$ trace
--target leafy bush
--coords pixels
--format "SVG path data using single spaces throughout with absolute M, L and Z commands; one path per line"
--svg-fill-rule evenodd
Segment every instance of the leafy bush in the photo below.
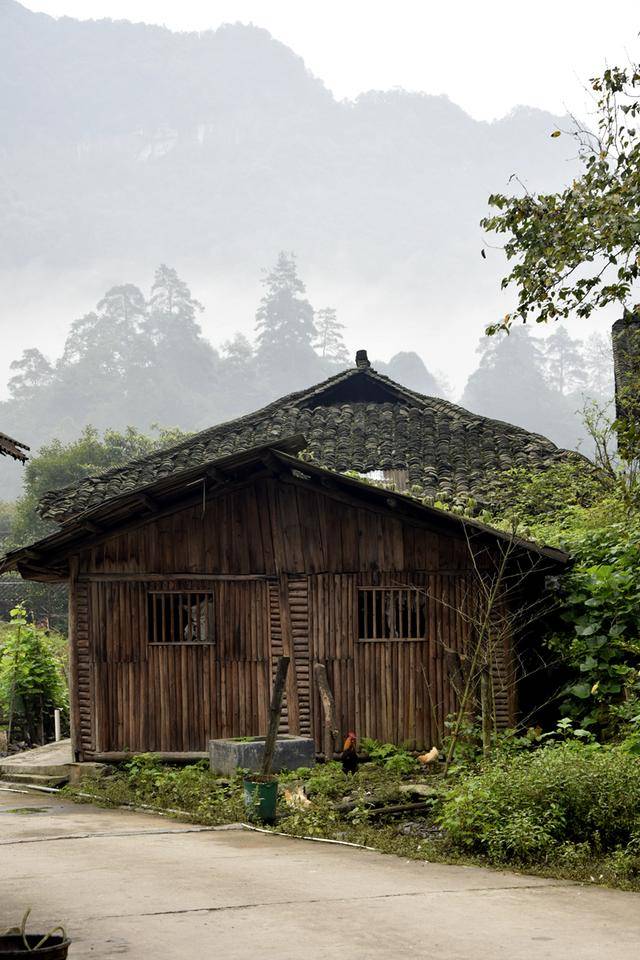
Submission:
M 559 587 L 562 628 L 555 631 L 549 645 L 573 668 L 574 677 L 566 688 L 562 712 L 579 719 L 584 726 L 596 727 L 609 736 L 613 735 L 624 721 L 640 711 L 637 699 L 640 694 L 640 581 L 640 519 L 629 519 L 626 523 L 612 524 L 574 539 L 572 549 L 577 561 L 573 570 Z M 630 704 L 626 711 L 618 708 L 624 702 Z
M 65 711 L 68 706 L 67 667 L 67 648 L 65 638 L 55 632 L 39 627 L 28 621 L 24 607 L 17 607 L 11 611 L 11 622 L 0 631 L 0 712 L 11 720 L 20 715 L 27 725 L 32 738 L 37 737 L 37 728 L 44 713 L 51 713 L 55 706 Z
M 178 811 L 201 823 L 211 825 L 240 821 L 245 819 L 246 814 L 243 802 L 241 780 L 236 778 L 230 782 L 222 782 L 214 776 L 205 760 L 179 767 L 161 764 L 153 754 L 142 754 L 115 770 L 111 775 L 93 780 L 85 780 L 79 790 L 70 790 L 71 794 L 86 793 L 109 805 L 145 805 L 161 810 Z
M 391 743 L 382 743 L 371 738 L 363 737 L 361 743 L 362 749 L 374 763 L 381 764 L 388 772 L 400 775 L 408 774 L 416 771 L 419 765 L 416 759 L 406 750 Z
M 528 753 L 522 753 L 498 760 L 454 785 L 439 818 L 454 847 L 485 855 L 494 862 L 517 862 L 524 865 L 544 862 L 556 855 L 560 844 L 586 844 L 592 853 L 610 853 L 624 848 L 640 836 L 640 759 L 618 747 L 566 742 Z

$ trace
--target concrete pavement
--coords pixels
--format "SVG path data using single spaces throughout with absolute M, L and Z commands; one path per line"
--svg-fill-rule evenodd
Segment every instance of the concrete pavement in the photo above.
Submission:
M 406 957 L 446 960 L 612 960 L 640 956 L 640 895 L 475 868 L 413 862 L 347 847 L 306 842 L 235 829 L 209 830 L 155 816 L 76 805 L 52 795 L 19 794 L 0 790 L 0 927 L 16 922 L 29 904 L 36 926 L 47 929 L 62 920 L 73 939 L 70 959 L 131 957 L 140 960 L 179 960 L 202 957 L 229 960 L 389 960 Z

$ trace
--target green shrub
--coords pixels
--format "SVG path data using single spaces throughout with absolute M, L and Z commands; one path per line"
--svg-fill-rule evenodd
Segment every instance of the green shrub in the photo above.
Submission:
M 0 630 L 0 713 L 13 722 L 17 716 L 25 722 L 32 737 L 37 738 L 39 725 L 44 715 L 51 716 L 54 706 L 66 711 L 68 704 L 67 673 L 67 646 L 65 638 L 53 631 L 38 627 L 34 623 L 27 621 L 25 608 L 19 606 L 11 611 L 11 621 Z
M 414 772 L 420 767 L 417 761 L 406 749 L 390 743 L 383 743 L 371 738 L 363 737 L 361 743 L 362 750 L 367 754 L 370 760 L 377 764 L 381 764 L 389 772 L 400 776 Z
M 143 754 L 136 757 L 106 777 L 99 777 L 92 781 L 84 781 L 79 790 L 70 790 L 73 794 L 85 793 L 108 805 L 130 804 L 183 813 L 200 823 L 211 825 L 240 821 L 246 816 L 242 795 L 241 778 L 237 777 L 230 782 L 222 782 L 213 775 L 206 760 L 180 767 L 161 764 L 153 754 Z
M 587 844 L 593 853 L 606 853 L 628 845 L 640 833 L 640 759 L 621 748 L 569 742 L 503 758 L 453 786 L 439 819 L 453 846 L 485 855 L 494 862 L 540 863 L 558 855 L 562 844 Z

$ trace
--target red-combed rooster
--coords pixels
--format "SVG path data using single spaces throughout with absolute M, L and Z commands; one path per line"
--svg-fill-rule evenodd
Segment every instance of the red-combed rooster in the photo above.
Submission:
M 356 746 L 357 742 L 356 734 L 350 730 L 344 742 L 341 758 L 342 762 L 342 768 L 345 774 L 349 774 L 353 775 L 357 772 L 358 764 L 358 759 Z

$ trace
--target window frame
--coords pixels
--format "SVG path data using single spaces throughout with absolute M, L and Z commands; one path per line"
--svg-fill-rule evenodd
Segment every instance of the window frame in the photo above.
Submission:
M 423 589 L 419 587 L 358 585 L 356 589 L 356 643 L 407 643 L 426 642 L 428 638 L 428 622 L 427 597 Z M 384 607 L 385 595 L 394 594 L 412 596 L 415 600 L 414 612 L 416 627 L 422 622 L 423 631 L 421 636 L 393 636 L 389 635 L 363 636 L 363 624 L 370 634 L 378 631 L 378 612 L 381 616 L 381 623 L 386 612 Z M 398 616 L 394 622 L 394 626 L 402 621 L 402 611 L 398 605 Z M 375 600 L 376 593 L 382 595 L 380 611 Z M 361 607 L 361 598 L 364 598 L 364 607 Z M 410 611 L 407 615 L 411 617 Z
M 216 624 L 214 591 L 210 589 L 169 589 L 147 588 L 146 593 L 147 602 L 146 609 L 146 632 L 147 646 L 152 647 L 170 646 L 179 648 L 188 646 L 193 647 L 209 647 L 216 646 L 217 640 L 215 630 Z M 178 636 L 182 629 L 190 629 L 192 620 L 191 613 L 194 603 L 188 603 L 186 598 L 193 597 L 201 598 L 196 602 L 196 608 L 202 604 L 206 611 L 209 605 L 213 610 L 212 623 L 208 623 L 208 614 L 205 612 L 206 631 L 213 639 L 165 639 L 167 620 L 165 613 L 165 605 L 162 603 L 162 617 L 158 618 L 155 597 L 185 597 L 185 606 L 190 609 L 185 623 L 180 613 L 178 617 Z M 173 603 L 171 603 L 171 611 L 168 622 L 174 622 Z M 156 639 L 160 635 L 164 639 Z M 202 622 L 202 614 L 199 621 Z

